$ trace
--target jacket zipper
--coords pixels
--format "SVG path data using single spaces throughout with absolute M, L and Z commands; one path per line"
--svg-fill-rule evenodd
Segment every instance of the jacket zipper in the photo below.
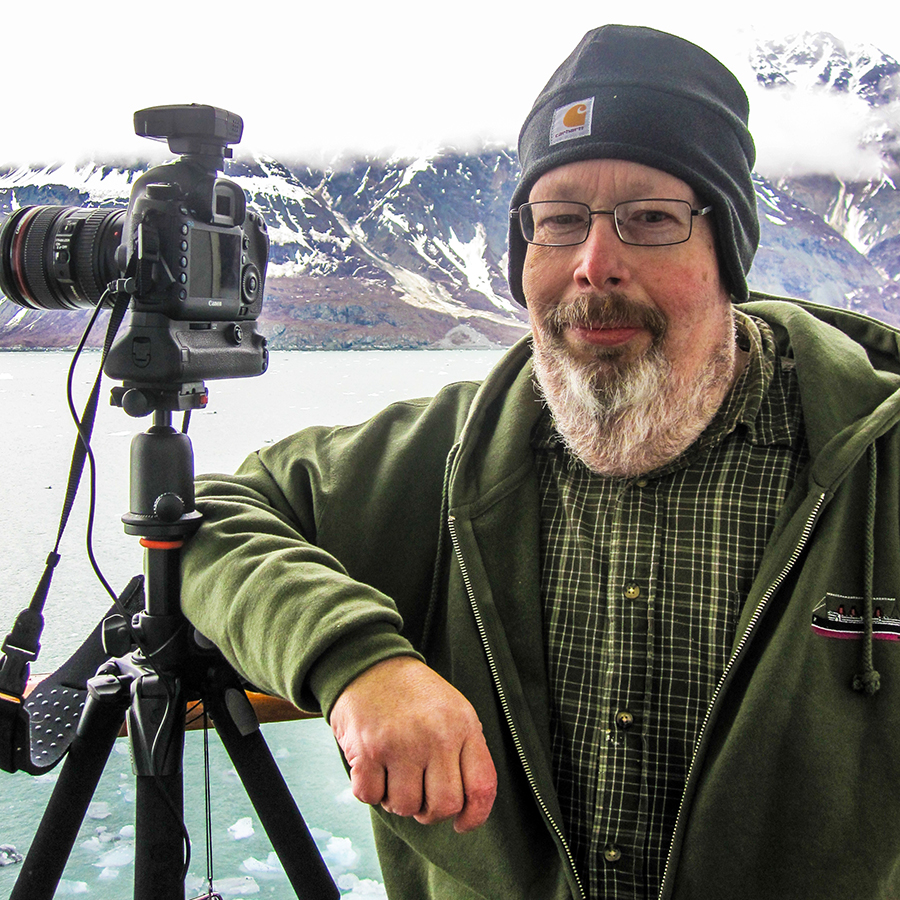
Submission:
M 659 896 L 659 900 L 663 900 L 670 874 L 675 836 L 683 826 L 683 817 L 687 787 L 691 782 L 696 768 L 698 753 L 712 716 L 713 709 L 719 701 L 724 690 L 724 685 L 772 598 L 796 563 L 807 543 L 826 496 L 824 491 L 818 498 L 802 530 L 799 541 L 784 567 L 763 596 L 735 650 L 732 654 L 719 681 L 699 730 L 694 752 L 687 776 L 685 790 L 682 795 L 673 832 L 673 838 L 664 870 Z
M 583 886 L 575 865 L 573 856 L 562 829 L 551 814 L 541 794 L 516 728 L 479 609 L 456 531 L 455 516 L 448 515 L 448 526 L 454 551 L 461 573 L 469 602 L 472 609 L 504 716 L 520 761 L 533 794 L 541 810 L 564 850 L 573 876 L 583 899 L 585 895 Z

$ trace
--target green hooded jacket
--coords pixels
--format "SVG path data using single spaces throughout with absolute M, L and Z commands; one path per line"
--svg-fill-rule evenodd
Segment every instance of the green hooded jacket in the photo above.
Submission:
M 449 822 L 427 826 L 375 810 L 372 817 L 387 890 L 395 898 L 550 900 L 585 897 L 564 836 L 551 768 L 549 706 L 540 606 L 539 502 L 529 437 L 541 407 L 531 378 L 530 345 L 526 339 L 507 353 L 484 382 L 451 384 L 432 399 L 397 403 L 358 427 L 309 428 L 248 458 L 235 476 L 207 476 L 197 483 L 197 506 L 206 518 L 184 552 L 183 610 L 250 683 L 327 716 L 342 687 L 368 667 L 391 656 L 418 654 L 474 703 L 497 769 L 500 788 L 487 824 L 460 836 Z M 900 896 L 900 781 L 891 767 L 900 757 L 900 613 L 895 621 L 900 565 L 900 333 L 855 313 L 755 295 L 741 309 L 770 323 L 781 354 L 795 359 L 811 458 L 781 514 L 746 603 L 732 654 L 704 722 L 690 771 L 661 892 L 661 898 L 889 900 Z

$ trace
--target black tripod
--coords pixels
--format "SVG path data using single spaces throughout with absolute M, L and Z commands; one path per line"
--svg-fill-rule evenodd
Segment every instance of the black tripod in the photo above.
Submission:
M 154 414 L 154 426 L 133 439 L 131 454 L 131 511 L 123 517 L 126 532 L 138 536 L 145 551 L 145 607 L 129 623 L 120 615 L 105 622 L 104 648 L 111 656 L 88 682 L 88 697 L 56 785 L 9 900 L 51 900 L 121 726 L 127 719 L 136 783 L 134 900 L 184 900 L 183 753 L 186 703 L 197 699 L 208 711 L 298 899 L 329 900 L 340 895 L 261 734 L 256 716 L 234 672 L 214 648 L 201 646 L 180 609 L 180 551 L 185 539 L 199 527 L 201 516 L 194 508 L 193 455 L 189 437 L 171 427 L 172 411 L 205 405 L 207 391 L 201 382 L 169 389 L 114 388 L 112 401 L 133 415 Z

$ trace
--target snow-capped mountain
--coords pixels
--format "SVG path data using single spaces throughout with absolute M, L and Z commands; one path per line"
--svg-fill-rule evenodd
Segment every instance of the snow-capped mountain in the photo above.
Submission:
M 479 154 L 446 153 L 430 159 L 358 161 L 347 167 L 325 171 L 288 165 L 266 157 L 229 162 L 227 175 L 239 184 L 266 221 L 270 239 L 270 256 L 261 328 L 274 348 L 408 347 L 509 344 L 525 331 L 526 315 L 508 296 L 505 279 L 506 205 L 518 172 L 513 155 L 507 150 L 487 150 Z M 0 219 L 23 205 L 126 206 L 133 182 L 144 170 L 87 164 L 80 166 L 60 165 L 38 170 L 0 168 Z M 4 300 L 0 304 L 0 346 L 69 346 L 75 341 L 86 315 L 68 312 L 27 312 Z
M 829 33 L 795 35 L 785 40 L 759 43 L 749 58 L 760 84 L 770 89 L 803 92 L 828 92 L 859 97 L 871 111 L 861 123 L 859 145 L 881 158 L 881 175 L 867 179 L 845 179 L 825 171 L 780 177 L 773 187 L 825 223 L 857 250 L 872 269 L 862 266 L 855 286 L 826 300 L 836 305 L 849 306 L 897 324 L 897 301 L 900 296 L 900 196 L 896 180 L 900 166 L 900 135 L 896 132 L 900 116 L 900 63 L 870 45 L 847 46 Z M 766 265 L 771 241 L 766 235 L 773 220 L 765 194 L 759 193 L 764 235 L 761 253 L 755 264 L 766 281 L 776 277 L 776 265 Z M 792 268 L 785 259 L 785 274 Z
M 322 170 L 261 156 L 230 162 L 226 174 L 238 182 L 267 222 L 271 244 L 265 302 L 259 324 L 274 348 L 416 347 L 508 344 L 525 330 L 526 315 L 510 298 L 505 278 L 508 201 L 519 173 L 513 150 L 495 147 L 467 153 L 450 150 L 419 159 L 364 159 Z M 892 179 L 900 160 L 892 124 L 900 110 L 900 64 L 871 47 L 846 47 L 830 35 L 816 34 L 757 45 L 749 57 L 760 83 L 773 90 L 853 92 L 879 113 L 870 121 L 882 124 L 859 136 L 882 154 L 882 174 L 875 180 L 848 182 L 827 173 L 756 180 L 763 240 L 749 278 L 753 288 L 861 310 L 900 326 L 900 197 Z M 135 178 L 146 168 L 95 164 L 0 169 L 0 219 L 22 205 L 125 206 Z M 0 346 L 72 346 L 88 313 L 28 312 L 0 300 Z
M 847 45 L 828 32 L 796 34 L 785 39 L 759 42 L 751 52 L 750 62 L 760 84 L 773 88 L 790 86 L 804 90 L 823 89 L 855 94 L 874 106 L 881 106 L 898 100 L 898 79 L 900 64 L 870 44 Z

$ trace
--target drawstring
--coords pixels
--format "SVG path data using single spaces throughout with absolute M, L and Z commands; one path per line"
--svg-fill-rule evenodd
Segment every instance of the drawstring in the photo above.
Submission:
M 880 689 L 880 675 L 874 668 L 873 650 L 874 640 L 873 634 L 874 618 L 874 542 L 876 491 L 876 451 L 874 443 L 868 447 L 869 465 L 869 485 L 866 524 L 866 537 L 864 582 L 864 629 L 862 657 L 863 672 L 853 678 L 853 689 L 871 696 Z

